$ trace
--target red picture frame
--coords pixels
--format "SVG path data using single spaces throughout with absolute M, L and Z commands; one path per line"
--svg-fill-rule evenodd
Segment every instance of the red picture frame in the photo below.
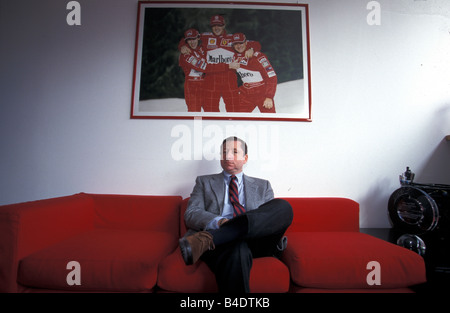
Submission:
M 131 119 L 192 119 L 197 118 L 217 120 L 243 120 L 312 121 L 311 106 L 311 71 L 310 60 L 309 15 L 307 4 L 282 3 L 177 1 L 139 1 L 138 6 L 131 114 Z M 202 99 L 199 103 L 204 104 L 201 108 L 189 111 L 186 98 L 190 97 L 185 82 L 188 78 L 184 72 L 179 60 L 185 56 L 179 51 L 184 42 L 185 34 L 188 29 L 196 29 L 199 33 L 203 54 L 188 59 L 193 64 L 205 64 L 206 73 L 202 73 L 201 79 L 206 81 L 199 90 L 209 95 L 219 96 L 219 103 Z M 228 56 L 234 53 L 233 60 L 237 59 L 238 51 L 232 49 L 232 42 L 236 43 L 237 33 L 244 34 L 247 40 L 247 46 L 254 45 L 256 49 L 251 65 L 249 58 L 240 57 L 240 70 L 224 69 L 234 73 L 237 82 L 233 82 L 233 76 L 229 72 L 226 79 L 217 84 L 216 68 L 218 63 L 229 63 L 230 58 L 213 59 L 214 53 L 222 53 Z M 219 16 L 225 23 L 224 27 L 227 35 L 222 41 L 226 47 L 211 39 L 213 16 Z M 268 76 L 277 78 L 274 93 L 263 96 L 269 88 Z M 234 98 L 235 94 L 237 87 L 238 97 L 233 99 L 235 105 L 231 107 L 229 98 L 219 94 L 231 91 Z M 266 110 L 266 104 L 259 100 L 267 98 L 272 99 L 272 110 Z M 244 103 L 249 103 L 241 113 Z M 210 82 L 216 78 L 215 86 Z

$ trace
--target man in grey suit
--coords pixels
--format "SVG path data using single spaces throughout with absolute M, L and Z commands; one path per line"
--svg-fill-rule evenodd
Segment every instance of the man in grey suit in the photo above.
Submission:
M 278 256 L 285 246 L 280 245 L 286 230 L 292 222 L 293 214 L 291 206 L 287 201 L 280 199 L 274 199 L 274 194 L 269 181 L 248 176 L 243 173 L 243 166 L 248 162 L 247 145 L 242 139 L 235 137 L 228 137 L 222 143 L 222 154 L 220 162 L 223 169 L 222 173 L 197 177 L 184 217 L 188 230 L 185 236 L 179 240 L 180 248 L 184 260 L 187 265 L 193 264 L 200 258 L 206 262 L 215 275 L 220 292 L 250 292 L 249 285 L 250 273 L 253 257 Z

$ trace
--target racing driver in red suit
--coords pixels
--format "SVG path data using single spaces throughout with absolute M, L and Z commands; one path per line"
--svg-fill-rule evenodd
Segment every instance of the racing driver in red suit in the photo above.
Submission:
M 276 113 L 275 108 L 274 100 L 277 84 L 277 77 L 275 72 L 266 55 L 258 51 L 254 53 L 252 58 L 248 58 L 244 55 L 247 48 L 247 41 L 245 35 L 241 33 L 235 33 L 232 38 L 232 43 L 236 53 L 234 60 L 229 66 L 237 71 L 243 81 L 243 85 L 239 87 L 239 112 L 252 112 L 257 106 L 261 113 Z
M 208 72 L 205 76 L 203 85 L 204 87 L 204 101 L 203 108 L 205 112 L 220 112 L 219 104 L 221 96 L 225 104 L 225 110 L 228 112 L 236 112 L 239 104 L 237 79 L 235 71 L 222 65 L 232 63 L 234 54 L 234 50 L 232 46 L 232 34 L 227 34 L 225 27 L 225 21 L 222 15 L 213 15 L 210 20 L 210 25 L 212 28 L 212 32 L 208 32 L 201 34 L 202 49 L 205 50 Z M 248 42 L 248 52 L 246 52 L 250 58 L 254 51 L 259 51 L 261 47 L 258 42 Z M 180 50 L 183 55 L 190 52 L 183 39 L 179 45 Z
M 188 29 L 185 33 L 184 39 L 190 48 L 190 53 L 185 55 L 181 54 L 179 60 L 179 64 L 185 75 L 184 92 L 186 105 L 187 105 L 188 112 L 200 112 L 204 99 L 203 85 L 204 79 L 204 72 L 207 65 L 204 52 L 199 44 L 200 33 L 195 29 Z
M 204 82 L 205 74 L 212 68 L 207 66 L 207 63 L 205 58 L 205 54 L 201 46 L 200 35 L 196 29 L 191 28 L 186 31 L 184 35 L 184 41 L 188 44 L 190 52 L 187 54 L 181 54 L 179 58 L 179 64 L 185 74 L 184 93 L 188 112 L 200 112 L 202 107 L 204 104 Z M 227 70 L 229 66 L 223 63 L 216 67 L 216 70 L 220 69 L 223 71 Z

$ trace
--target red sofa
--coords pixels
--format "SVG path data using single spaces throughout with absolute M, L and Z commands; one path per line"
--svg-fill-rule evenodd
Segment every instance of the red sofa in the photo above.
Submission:
M 69 196 L 0 206 L 0 292 L 64 292 L 68 291 L 97 292 L 216 292 L 217 288 L 213 274 L 202 261 L 190 266 L 185 266 L 178 248 L 178 239 L 186 232 L 182 216 L 188 201 L 177 196 L 106 195 L 81 193 Z M 251 273 L 250 286 L 252 292 L 280 293 L 285 292 L 410 292 L 409 287 L 426 282 L 424 261 L 418 254 L 376 238 L 359 232 L 359 204 L 349 199 L 339 198 L 286 198 L 294 208 L 294 220 L 287 232 L 288 246 L 281 260 L 272 257 L 255 259 Z

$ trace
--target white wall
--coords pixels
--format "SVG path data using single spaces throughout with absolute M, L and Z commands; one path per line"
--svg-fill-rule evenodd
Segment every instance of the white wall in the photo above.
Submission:
M 0 148 L 0 205 L 82 192 L 134 194 L 190 195 L 196 175 L 221 171 L 217 160 L 207 160 L 203 154 L 201 160 L 175 161 L 171 150 L 180 139 L 171 135 L 174 129 L 187 128 L 195 139 L 193 149 L 202 144 L 215 145 L 233 129 L 244 129 L 236 134 L 247 138 L 250 148 L 250 160 L 246 170 L 247 174 L 270 179 L 277 196 L 328 196 L 349 197 L 361 203 L 361 227 L 389 227 L 386 207 L 389 196 L 399 186 L 398 175 L 409 165 L 416 174 L 416 181 L 450 184 L 450 143 L 443 139 L 450 131 L 450 2 L 443 0 L 381 0 L 381 26 L 368 26 L 366 18 L 369 13 L 363 0 L 309 1 L 310 17 L 313 123 L 167 120 L 129 120 L 130 111 L 137 9 L 137 1 L 122 0 L 96 1 L 80 0 L 82 26 L 75 27 L 66 25 L 66 1 L 57 0 L 25 1 L 1 0 L 0 5 Z M 257 136 L 250 136 L 257 129 Z

